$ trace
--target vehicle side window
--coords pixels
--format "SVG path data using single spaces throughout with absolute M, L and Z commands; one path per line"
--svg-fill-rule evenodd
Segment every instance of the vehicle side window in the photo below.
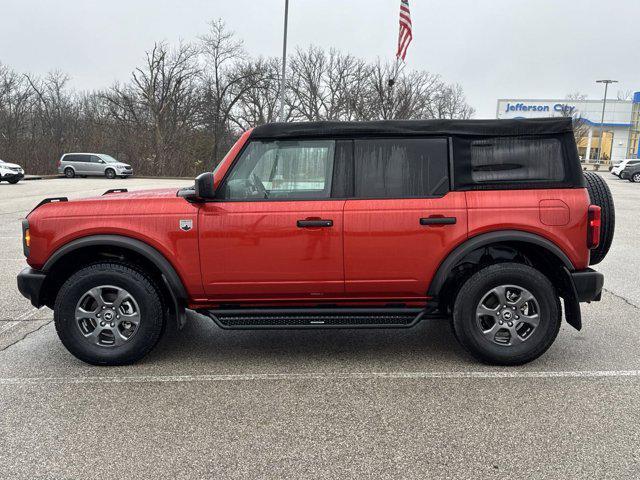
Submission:
M 443 196 L 449 189 L 448 156 L 448 141 L 442 138 L 420 139 L 407 138 L 409 139 L 368 139 L 356 140 L 354 147 L 354 168 L 355 172 L 354 197 L 359 198 L 405 198 Z
M 473 183 L 493 183 L 518 181 L 533 182 L 559 182 L 564 180 L 565 176 L 563 151 L 560 140 L 553 138 L 506 137 L 476 140 L 471 143 L 471 178 Z
M 93 155 L 90 158 L 90 162 L 96 164 L 98 164 L 103 163 L 101 158 L 97 156 Z
M 254 141 L 250 143 L 236 163 L 223 188 L 221 197 L 228 200 L 304 199 L 321 199 L 330 197 L 335 147 L 335 140 L 320 140 L 318 141 Z
M 84 160 L 82 155 L 66 155 L 65 157 L 64 155 L 63 161 L 68 162 L 83 162 Z

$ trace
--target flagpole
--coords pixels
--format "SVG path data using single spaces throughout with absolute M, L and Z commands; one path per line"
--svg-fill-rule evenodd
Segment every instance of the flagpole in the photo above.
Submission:
M 285 95 L 286 73 L 287 40 L 288 26 L 288 14 L 289 0 L 285 0 L 284 28 L 283 45 L 282 66 L 282 70 L 280 90 L 280 107 L 279 118 L 280 122 L 285 122 Z

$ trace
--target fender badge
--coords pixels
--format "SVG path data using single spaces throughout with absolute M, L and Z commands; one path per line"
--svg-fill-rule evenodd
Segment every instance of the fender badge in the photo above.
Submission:
M 193 227 L 193 221 L 191 220 L 180 220 L 179 222 L 179 226 L 181 230 L 186 232 L 190 231 Z

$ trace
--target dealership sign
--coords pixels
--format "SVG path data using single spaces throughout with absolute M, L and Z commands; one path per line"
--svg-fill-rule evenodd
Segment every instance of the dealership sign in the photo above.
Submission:
M 518 112 L 540 112 L 540 113 L 553 111 L 567 115 L 572 115 L 576 107 L 564 103 L 548 104 L 533 104 L 527 105 L 523 103 L 507 103 L 505 113 Z

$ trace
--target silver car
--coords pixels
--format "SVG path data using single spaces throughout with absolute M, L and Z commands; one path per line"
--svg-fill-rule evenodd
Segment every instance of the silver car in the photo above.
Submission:
M 118 177 L 125 178 L 134 174 L 131 166 L 121 162 L 110 156 L 105 154 L 85 153 L 68 153 L 63 155 L 58 163 L 58 173 L 64 175 L 68 178 L 73 178 L 76 176 L 104 176 L 111 179 Z

